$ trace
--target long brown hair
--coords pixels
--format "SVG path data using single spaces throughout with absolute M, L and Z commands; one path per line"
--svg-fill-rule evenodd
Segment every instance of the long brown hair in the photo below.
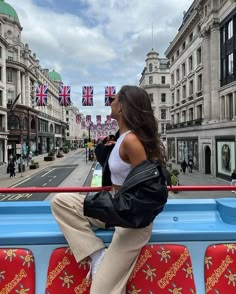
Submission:
M 147 92 L 143 89 L 139 87 L 135 86 L 125 85 L 120 90 L 118 94 L 119 101 L 123 104 L 122 112 L 125 122 L 128 128 L 134 132 L 140 140 L 143 145 L 147 155 L 147 158 L 151 160 L 154 159 L 158 159 L 161 163 L 165 163 L 165 155 L 164 146 L 160 142 L 158 131 L 158 125 L 152 109 L 151 104 L 150 98 Z

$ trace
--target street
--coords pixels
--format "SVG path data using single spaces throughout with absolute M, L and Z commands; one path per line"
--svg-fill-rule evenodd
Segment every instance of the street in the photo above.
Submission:
M 46 162 L 43 160 L 43 156 L 38 156 L 37 160 L 39 161 L 40 166 L 45 166 L 38 170 L 26 170 L 21 178 L 19 172 L 16 177 L 18 178 L 10 179 L 8 174 L 5 173 L 5 168 L 1 167 L 2 175 L 0 172 L 0 185 L 2 181 L 5 185 L 0 186 L 21 187 L 47 187 L 70 186 L 89 186 L 91 179 L 91 174 L 90 172 L 94 162 L 88 161 L 86 162 L 84 149 L 80 149 L 82 150 L 73 151 L 67 154 L 65 154 L 64 158 L 57 159 L 54 161 Z M 41 193 L 1 194 L 0 192 L 0 201 L 37 201 L 50 200 L 54 194 L 45 193 Z

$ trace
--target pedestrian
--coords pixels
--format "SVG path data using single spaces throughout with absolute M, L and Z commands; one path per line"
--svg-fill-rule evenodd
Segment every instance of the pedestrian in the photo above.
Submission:
M 236 186 L 236 169 L 234 169 L 231 175 L 231 186 Z M 232 193 L 236 193 L 236 190 L 232 190 Z
M 116 119 L 119 127 L 119 136 L 109 156 L 108 165 L 110 169 L 112 186 L 111 193 L 106 191 L 106 195 L 110 195 L 105 202 L 104 206 L 97 207 L 95 201 L 102 201 L 101 197 L 96 197 L 92 200 L 88 194 L 85 198 L 81 194 L 63 193 L 55 195 L 51 203 L 52 212 L 64 235 L 78 263 L 90 255 L 92 280 L 90 294 L 126 294 L 126 285 L 142 247 L 148 242 L 152 232 L 152 222 L 156 215 L 162 210 L 168 194 L 165 184 L 165 179 L 163 171 L 164 161 L 162 149 L 159 140 L 157 125 L 148 93 L 142 88 L 135 86 L 123 86 L 115 97 L 110 97 L 111 113 L 111 118 Z M 149 179 L 141 185 L 131 186 L 134 192 L 129 195 L 128 207 L 117 213 L 125 198 L 125 191 L 126 178 L 136 172 L 136 179 L 143 180 L 146 175 L 144 166 L 155 168 Z M 153 210 L 153 203 L 150 203 L 148 198 L 152 192 L 155 174 L 161 180 L 160 189 L 153 194 L 153 201 L 162 201 L 162 206 L 151 218 L 145 205 L 149 203 Z M 115 228 L 113 238 L 109 246 L 105 251 L 106 244 L 94 234 L 92 227 L 107 228 L 111 223 Z M 138 222 L 147 217 L 147 223 L 133 228 L 133 223 Z M 136 194 L 142 194 L 141 202 L 135 200 Z M 123 221 L 127 225 L 115 224 Z M 142 171 L 142 175 L 137 173 L 138 168 Z M 100 220 L 93 218 L 96 213 Z M 97 193 L 102 197 L 104 193 Z M 86 216 L 91 213 L 90 217 Z
M 9 168 L 10 178 L 16 177 L 15 172 L 15 162 L 12 160 L 10 160 L 8 167 Z
M 186 160 L 185 162 L 185 158 L 181 164 L 181 168 L 184 174 L 185 174 L 187 166 L 188 166 Z
M 193 163 L 193 159 L 191 158 L 189 158 L 188 163 L 188 169 L 190 173 L 192 173 Z

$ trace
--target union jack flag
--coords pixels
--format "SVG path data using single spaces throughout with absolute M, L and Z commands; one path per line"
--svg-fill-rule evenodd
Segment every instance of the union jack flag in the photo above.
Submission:
M 96 117 L 97 121 L 97 124 L 100 125 L 101 123 L 101 115 L 97 115 Z
M 76 123 L 79 124 L 81 123 L 81 115 L 76 115 Z
M 67 106 L 71 105 L 71 101 L 70 97 L 71 87 L 69 86 L 60 86 L 59 89 L 59 104 L 62 106 Z
M 86 123 L 91 123 L 91 115 L 86 115 Z
M 83 86 L 82 89 L 82 106 L 93 106 L 93 86 Z
M 81 129 L 85 129 L 86 125 L 84 119 L 81 123 Z
M 110 96 L 114 96 L 116 93 L 116 87 L 114 86 L 106 86 L 105 89 L 105 106 L 110 106 L 109 98 Z
M 35 89 L 36 103 L 37 106 L 45 106 L 47 105 L 48 93 L 48 87 L 44 85 L 35 85 Z
M 111 115 L 107 115 L 107 117 L 106 124 L 110 124 L 111 122 Z

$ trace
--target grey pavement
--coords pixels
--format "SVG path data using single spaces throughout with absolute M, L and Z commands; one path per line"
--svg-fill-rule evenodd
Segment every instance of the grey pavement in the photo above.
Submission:
M 0 187 L 13 187 L 22 181 L 35 174 L 51 166 L 61 165 L 66 158 L 73 155 L 84 152 L 85 149 L 77 149 L 65 154 L 63 158 L 57 158 L 53 161 L 44 161 L 44 158 L 47 154 L 32 157 L 34 161 L 39 162 L 39 168 L 35 169 L 30 169 L 26 166 L 25 172 L 19 173 L 18 170 L 18 166 L 16 169 L 16 178 L 10 178 L 10 176 L 7 172 L 7 164 L 0 165 Z M 68 178 L 60 184 L 66 186 L 74 186 L 72 185 L 82 186 L 93 164 L 94 163 L 89 161 L 86 163 L 85 157 L 84 159 L 72 173 Z
M 224 186 L 229 186 L 231 183 L 228 181 L 218 178 L 214 177 L 211 175 L 205 174 L 195 170 L 192 171 L 194 172 L 190 173 L 187 170 L 185 174 L 182 172 L 179 173 L 179 184 L 182 186 L 215 186 L 219 185 Z M 215 198 L 236 197 L 236 194 L 231 192 L 232 191 L 199 191 L 195 192 L 191 191 L 185 191 L 187 192 L 170 193 L 170 198 Z M 180 165 L 179 165 L 172 163 L 172 169 L 176 168 L 179 172 L 180 170 Z

